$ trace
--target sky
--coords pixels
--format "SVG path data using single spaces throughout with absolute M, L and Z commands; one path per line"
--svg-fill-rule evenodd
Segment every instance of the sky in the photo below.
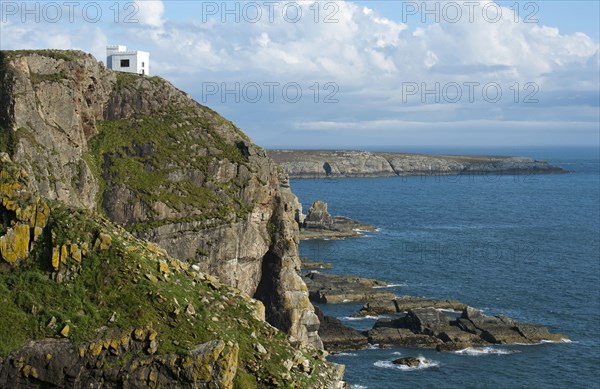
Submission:
M 131 49 L 151 52 L 150 73 L 164 78 L 235 123 L 262 147 L 299 148 L 399 148 L 411 146 L 535 146 L 600 145 L 600 112 L 599 1 L 583 1 L 317 1 L 54 1 L 32 2 L 0 0 L 0 49 L 77 49 L 92 53 L 99 60 L 106 62 L 106 44 L 122 44 Z

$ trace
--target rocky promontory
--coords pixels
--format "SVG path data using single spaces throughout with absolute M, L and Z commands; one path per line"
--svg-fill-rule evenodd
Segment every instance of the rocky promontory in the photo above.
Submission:
M 567 171 L 558 166 L 542 161 L 523 157 L 501 156 L 439 155 L 405 153 L 357 151 L 352 150 L 268 150 L 269 156 L 283 167 L 291 178 L 308 178 L 313 179 L 355 177 L 414 176 L 473 175 L 488 175 L 495 176 L 503 174 L 518 175 L 567 173 Z
M 232 288 L 261 302 L 267 322 L 288 336 L 294 346 L 323 348 L 317 332 L 319 323 L 301 277 L 297 274 L 299 231 L 295 218 L 301 205 L 290 190 L 287 173 L 236 126 L 160 77 L 144 77 L 111 71 L 89 54 L 78 51 L 42 50 L 0 51 L 0 151 L 23 168 L 27 191 L 42 198 L 99 215 L 155 248 Z M 40 370 L 19 355 L 33 355 L 27 339 L 80 336 L 75 324 L 90 320 L 90 336 L 80 338 L 95 343 L 91 350 L 95 355 L 122 353 L 120 346 L 121 332 L 95 338 L 111 319 L 112 312 L 97 315 L 94 309 L 111 307 L 106 295 L 100 294 L 85 307 L 76 301 L 69 315 L 47 312 L 39 318 L 40 308 L 49 305 L 41 298 L 53 289 L 46 282 L 55 263 L 66 261 L 68 272 L 55 274 L 56 281 L 64 281 L 79 272 L 67 259 L 86 257 L 74 231 L 54 249 L 45 242 L 44 250 L 50 250 L 51 262 L 41 262 L 41 272 L 31 275 L 32 289 L 0 301 L 4 325 L 29 329 L 12 347 L 12 331 L 2 332 L 1 343 L 5 347 L 0 356 L 17 355 L 16 359 L 4 359 L 1 377 L 27 377 L 32 383 Z M 141 276 L 127 281 L 144 285 L 145 295 L 132 294 L 131 308 L 139 307 L 138 298 L 151 298 L 168 310 L 147 318 L 144 308 L 126 315 L 147 319 L 139 337 L 149 345 L 156 336 L 146 327 L 160 319 L 171 320 L 163 327 L 177 332 L 194 321 L 185 319 L 187 300 L 200 296 L 190 285 L 199 280 L 182 281 L 186 291 L 168 283 L 169 291 L 151 288 L 163 276 L 136 266 L 135 254 L 120 246 L 118 254 L 132 260 L 123 272 L 140 272 Z M 159 358 L 172 369 L 165 373 L 175 382 L 183 382 L 181 364 L 187 366 L 205 355 L 222 358 L 225 373 L 232 376 L 228 361 L 235 359 L 235 340 L 201 348 L 201 341 L 219 338 L 198 336 L 184 354 L 180 354 L 174 339 L 163 343 L 169 347 Z M 29 208 L 19 216 L 33 224 L 13 223 L 15 205 L 6 203 L 1 227 L 3 260 L 11 264 L 25 259 L 26 249 L 43 228 L 29 219 Z M 115 269 L 103 267 L 89 272 L 79 290 L 59 289 L 58 299 L 95 293 L 94 282 L 127 302 L 130 295 L 112 283 Z M 59 353 L 66 360 L 49 358 L 46 364 L 62 363 L 56 369 L 114 378 L 111 359 L 104 365 L 95 359 L 84 359 L 76 354 Z M 244 384 L 239 387 L 265 386 L 265 382 L 254 384 L 251 367 L 236 375 Z M 155 363 L 148 359 L 141 363 L 144 379 L 159 380 L 160 372 L 147 367 Z M 266 360 L 281 360 L 268 346 L 254 348 Z M 20 283 L 10 271 L 6 290 L 13 290 Z M 216 316 L 215 323 L 234 323 L 234 312 L 225 320 Z M 271 385 L 287 382 L 282 370 Z M 109 238 L 103 234 L 98 247 L 108 247 Z M 49 342 L 38 347 L 63 347 L 63 343 Z M 202 300 L 191 306 L 196 312 L 207 303 Z M 302 374 L 320 374 L 306 365 Z M 5 304 L 19 300 L 19 310 Z M 203 324 L 213 321 L 211 316 L 201 316 Z M 172 360 L 172 356 L 189 355 L 181 360 Z M 224 299 L 216 305 L 230 306 Z M 124 324 L 118 328 L 135 331 Z

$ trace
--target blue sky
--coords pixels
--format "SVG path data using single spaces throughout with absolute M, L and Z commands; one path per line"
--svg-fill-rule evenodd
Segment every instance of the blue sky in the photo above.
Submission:
M 22 3 L 3 0 L 0 7 L 1 49 L 43 48 L 82 49 L 104 61 L 106 44 L 122 44 L 151 53 L 151 70 L 233 121 L 263 147 L 364 148 L 415 146 L 454 146 L 597 145 L 599 141 L 599 1 L 475 1 L 466 6 L 464 1 L 427 1 L 429 11 L 439 9 L 438 14 L 424 12 L 421 1 L 333 1 L 263 2 L 157 1 L 117 2 L 80 2 L 71 10 L 56 2 L 28 2 L 29 13 L 23 12 Z M 60 17 L 50 3 L 63 6 Z

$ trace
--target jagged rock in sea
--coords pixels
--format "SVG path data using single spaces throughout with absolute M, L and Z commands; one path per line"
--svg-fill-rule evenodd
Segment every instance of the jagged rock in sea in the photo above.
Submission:
M 311 206 L 306 216 L 301 218 L 302 222 L 299 222 L 301 239 L 320 239 L 324 238 L 331 239 L 342 239 L 350 237 L 357 237 L 361 235 L 361 231 L 373 231 L 377 229 L 373 226 L 362 223 L 347 217 L 339 216 L 332 217 L 329 213 L 327 203 L 320 201 L 315 201 Z
M 333 222 L 333 218 L 331 216 L 328 211 L 328 206 L 326 202 L 320 201 L 315 201 L 311 206 L 304 220 L 303 228 L 329 228 Z
M 40 51 L 3 51 L 0 58 L 0 148 L 25 167 L 30 176 L 30 188 L 50 199 L 99 211 L 137 236 L 154 242 L 176 258 L 195 264 L 203 271 L 217 276 L 224 282 L 264 301 L 268 322 L 290 334 L 300 342 L 320 347 L 317 331 L 318 321 L 306 294 L 306 288 L 295 270 L 299 268 L 297 215 L 299 203 L 290 190 L 287 177 L 283 170 L 233 124 L 158 77 L 146 77 L 109 71 L 91 56 L 82 52 L 44 50 Z

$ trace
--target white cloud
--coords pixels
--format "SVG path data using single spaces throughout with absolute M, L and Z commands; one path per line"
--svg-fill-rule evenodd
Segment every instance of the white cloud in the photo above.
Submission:
M 163 1 L 159 0 L 139 0 L 134 2 L 138 10 L 135 17 L 142 24 L 154 27 L 161 27 L 163 24 L 163 16 L 165 9 Z
M 322 23 L 326 14 L 321 3 L 320 23 L 314 23 L 314 3 L 299 1 L 304 16 L 298 23 L 290 23 L 281 17 L 281 5 L 276 9 L 274 22 L 269 22 L 265 11 L 259 22 L 222 23 L 219 15 L 206 21 L 173 19 L 168 7 L 186 7 L 186 2 L 137 1 L 140 24 L 99 26 L 58 24 L 52 25 L 21 24 L 11 21 L 2 25 L 1 48 L 45 47 L 86 49 L 102 59 L 106 42 L 124 44 L 133 49 L 142 49 L 152 52 L 153 72 L 170 80 L 197 98 L 201 98 L 202 82 L 298 82 L 306 88 L 315 83 L 335 82 L 339 87 L 339 105 L 284 105 L 217 105 L 217 109 L 248 122 L 239 123 L 251 131 L 277 131 L 299 120 L 314 122 L 378 122 L 390 125 L 399 120 L 418 121 L 418 115 L 445 121 L 458 121 L 490 115 L 506 119 L 516 115 L 516 106 L 464 104 L 453 105 L 407 104 L 401 100 L 401 87 L 404 82 L 426 83 L 473 82 L 501 84 L 507 94 L 503 100 L 510 100 L 509 86 L 518 81 L 521 88 L 526 82 L 535 82 L 541 94 L 560 91 L 565 99 L 582 92 L 598 92 L 598 42 L 581 33 L 565 35 L 558 28 L 514 21 L 510 10 L 504 7 L 503 18 L 494 24 L 480 18 L 471 23 L 465 17 L 458 23 L 431 24 L 416 29 L 349 1 L 338 2 L 334 17 L 338 23 Z M 568 111 L 545 107 L 543 102 L 534 106 L 518 106 L 520 116 L 550 116 L 556 111 L 568 116 Z M 271 118 L 273 129 L 268 129 L 252 119 L 262 114 Z M 572 108 L 573 122 L 590 116 Z M 249 110 L 258 115 L 243 115 Z

